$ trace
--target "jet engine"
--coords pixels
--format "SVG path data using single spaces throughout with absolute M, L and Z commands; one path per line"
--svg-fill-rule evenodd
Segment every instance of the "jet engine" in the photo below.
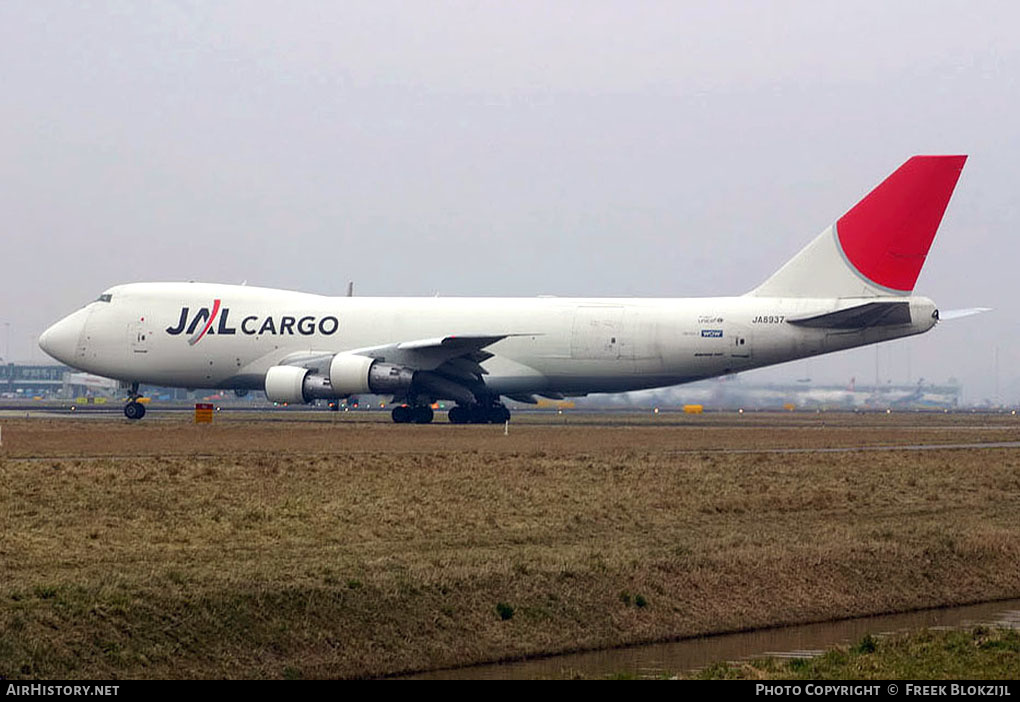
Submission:
M 305 403 L 316 399 L 344 397 L 354 394 L 399 394 L 409 389 L 415 374 L 413 369 L 355 354 L 341 353 L 332 358 L 327 375 L 314 374 L 310 369 L 297 366 L 273 366 L 267 371 L 265 379 L 265 391 L 268 399 L 274 402 Z
M 382 362 L 365 356 L 341 353 L 332 358 L 329 368 L 329 382 L 336 396 L 370 393 L 379 394 L 398 394 L 409 389 L 415 374 L 413 369 L 395 364 Z

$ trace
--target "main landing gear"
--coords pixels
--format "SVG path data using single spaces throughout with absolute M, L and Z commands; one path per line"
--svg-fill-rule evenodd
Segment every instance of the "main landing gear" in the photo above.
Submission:
M 433 421 L 434 415 L 432 408 L 427 405 L 419 405 L 415 406 L 405 405 L 399 405 L 391 410 L 391 416 L 394 423 L 409 423 L 426 424 Z
M 144 404 L 137 401 L 141 396 L 139 393 L 139 383 L 136 382 L 131 385 L 130 391 L 128 396 L 129 400 L 125 406 L 123 411 L 126 418 L 130 420 L 139 420 L 144 417 L 146 410 Z
M 449 421 L 454 424 L 500 424 L 510 420 L 511 413 L 501 402 L 489 405 L 473 404 L 469 406 L 459 405 L 449 410 L 448 415 Z M 427 424 L 432 422 L 434 418 L 434 411 L 427 405 L 410 405 L 404 404 L 394 407 L 391 411 L 391 416 L 394 423 L 406 423 Z
M 456 406 L 449 411 L 448 418 L 451 423 L 458 424 L 472 423 L 477 424 L 492 423 L 496 424 L 510 421 L 510 412 L 501 402 L 490 405 L 475 404 L 468 406 Z

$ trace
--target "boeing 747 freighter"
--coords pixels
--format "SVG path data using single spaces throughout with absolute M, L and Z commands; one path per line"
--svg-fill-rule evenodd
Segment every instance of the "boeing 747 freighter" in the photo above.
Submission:
M 134 283 L 111 287 L 88 305 L 53 325 L 38 340 L 43 350 L 66 365 L 125 382 L 131 389 L 125 416 L 140 420 L 146 409 L 138 401 L 140 384 L 194 388 L 261 389 L 274 402 L 297 403 L 369 393 L 394 397 L 393 421 L 425 423 L 433 420 L 432 404 L 439 399 L 456 403 L 447 416 L 452 423 L 504 422 L 510 418 L 502 398 L 524 401 L 674 385 L 927 332 L 940 318 L 933 300 L 914 294 L 914 286 L 967 157 L 915 155 L 759 286 L 737 297 L 658 299 L 604 298 L 402 298 L 332 297 L 256 287 L 197 283 Z

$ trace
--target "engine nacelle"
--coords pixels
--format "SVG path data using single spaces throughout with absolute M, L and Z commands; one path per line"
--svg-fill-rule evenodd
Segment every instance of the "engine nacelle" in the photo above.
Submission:
M 274 366 L 267 371 L 265 379 L 265 391 L 268 399 L 274 402 L 289 403 L 306 403 L 318 398 L 324 398 L 335 397 L 327 377 L 311 374 L 309 369 L 296 366 Z
M 399 394 L 409 389 L 415 374 L 413 369 L 355 354 L 342 353 L 334 356 L 330 363 L 328 376 L 312 374 L 310 369 L 297 366 L 273 366 L 267 372 L 265 378 L 265 393 L 270 401 L 283 403 L 305 403 L 322 398 L 334 398 L 366 393 L 381 394 Z
M 336 396 L 371 393 L 378 394 L 398 394 L 408 389 L 413 381 L 414 370 L 403 366 L 378 361 L 374 359 L 356 354 L 341 353 L 334 356 L 330 364 L 329 375 L 330 384 Z
M 368 393 L 370 392 L 369 375 L 371 367 L 376 363 L 375 359 L 355 354 L 345 354 L 341 353 L 334 356 L 330 363 L 329 370 L 329 377 L 331 385 L 338 396 Z
M 273 402 L 300 403 L 306 402 L 302 391 L 305 377 L 309 374 L 309 369 L 295 366 L 273 366 L 267 372 L 265 378 L 265 390 L 267 398 Z

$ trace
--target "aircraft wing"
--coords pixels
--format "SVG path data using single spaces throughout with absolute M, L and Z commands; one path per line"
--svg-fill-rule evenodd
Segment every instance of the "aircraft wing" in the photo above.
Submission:
M 455 377 L 478 378 L 488 372 L 479 364 L 494 355 L 485 348 L 508 337 L 534 335 L 519 333 L 501 334 L 478 334 L 458 335 L 406 341 L 355 349 L 343 352 L 373 358 L 379 361 L 401 365 L 420 371 L 437 371 Z M 280 365 L 295 365 L 319 370 L 328 369 L 329 364 L 336 352 L 310 351 L 290 355 L 279 361 Z
M 406 341 L 340 352 L 346 355 L 359 356 L 411 369 L 415 372 L 415 379 L 421 388 L 438 396 L 454 399 L 463 404 L 470 404 L 476 399 L 473 390 L 483 385 L 482 377 L 488 373 L 480 364 L 494 355 L 485 348 L 510 336 L 529 336 L 533 334 L 467 334 Z M 309 351 L 289 355 L 280 361 L 279 365 L 292 365 L 311 369 L 322 375 L 327 375 L 336 352 Z M 403 395 L 395 394 L 394 402 L 401 400 Z
M 517 336 L 521 334 L 477 334 L 475 335 L 457 335 L 401 342 L 351 351 L 356 354 L 371 357 L 383 362 L 393 363 L 410 367 L 418 370 L 448 372 L 453 375 L 478 377 L 486 373 L 479 363 L 493 357 L 485 348 L 510 336 Z

